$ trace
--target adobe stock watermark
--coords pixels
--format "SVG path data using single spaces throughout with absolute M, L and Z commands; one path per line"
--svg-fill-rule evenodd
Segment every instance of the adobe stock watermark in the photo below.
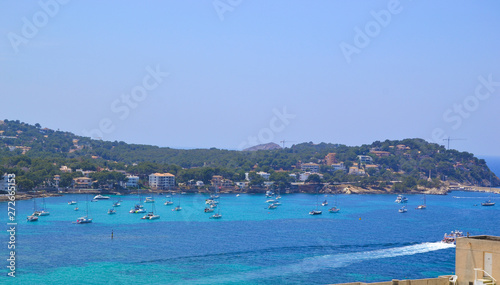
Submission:
M 100 120 L 97 128 L 92 129 L 89 131 L 85 129 L 81 132 L 86 136 L 96 139 L 103 139 L 104 135 L 113 132 L 116 128 L 114 121 L 118 119 L 122 121 L 126 120 L 129 116 L 132 110 L 137 108 L 140 102 L 143 102 L 148 96 L 149 92 L 157 88 L 169 74 L 161 71 L 158 64 L 155 69 L 149 66 L 146 67 L 147 74 L 143 77 L 141 85 L 136 85 L 131 89 L 129 94 L 123 94 L 111 103 L 110 108 L 111 112 L 118 117 L 114 119 L 107 117 L 105 117 Z
M 290 120 L 296 117 L 296 115 L 288 113 L 285 105 L 281 111 L 276 108 L 273 109 L 274 116 L 270 119 L 269 123 L 269 127 L 261 128 L 256 136 L 249 136 L 246 141 L 239 144 L 238 149 L 243 149 L 260 144 L 272 142 L 274 138 L 276 133 L 280 133 L 290 124 Z
M 482 101 L 489 99 L 492 94 L 500 87 L 500 81 L 494 81 L 491 73 L 487 78 L 482 76 L 478 76 L 479 83 L 476 86 L 474 95 L 470 95 L 464 98 L 461 103 L 457 103 L 452 106 L 453 107 L 446 109 L 442 116 L 445 123 L 451 124 L 451 129 L 456 130 L 462 126 L 463 121 L 470 117 L 472 113 L 478 110 Z M 442 128 L 436 128 L 432 131 L 431 140 L 436 143 L 441 144 L 445 138 L 449 137 Z
M 339 46 L 347 62 L 347 63 L 351 63 L 352 59 L 351 57 L 355 54 L 360 54 L 362 50 L 370 45 L 372 39 L 376 37 L 381 33 L 382 29 L 387 27 L 391 23 L 393 15 L 400 14 L 403 8 L 398 0 L 390 0 L 387 5 L 387 9 L 383 9 L 377 12 L 372 10 L 370 13 L 374 20 L 368 21 L 365 25 L 363 30 L 357 26 L 354 28 L 355 34 L 353 40 L 353 45 L 345 42 L 340 42 Z
M 44 28 L 49 22 L 50 18 L 54 18 L 60 11 L 61 5 L 66 5 L 70 0 L 39 0 L 38 3 L 40 10 L 36 12 L 32 15 L 31 19 L 24 17 L 21 19 L 23 23 L 21 30 L 19 34 L 12 32 L 7 33 L 7 37 L 16 55 L 19 51 L 19 46 L 22 44 L 26 45 L 32 39 L 39 33 L 40 29 Z
M 215 10 L 220 20 L 220 21 L 224 21 L 224 14 L 228 12 L 233 12 L 237 6 L 238 7 L 243 1 L 244 0 L 214 0 L 212 3 Z

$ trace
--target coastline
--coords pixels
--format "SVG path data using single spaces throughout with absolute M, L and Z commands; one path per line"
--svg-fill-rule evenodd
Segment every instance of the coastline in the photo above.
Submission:
M 295 188 L 286 190 L 281 194 L 309 193 L 313 194 L 317 192 L 327 194 L 350 194 L 354 195 L 373 194 L 390 194 L 394 195 L 401 194 L 416 194 L 439 195 L 446 195 L 452 191 L 482 192 L 500 194 L 500 188 L 481 187 L 477 186 L 456 185 L 452 186 L 446 185 L 439 188 L 422 188 L 401 192 L 394 192 L 389 188 L 380 189 L 378 188 L 363 188 L 354 186 L 349 184 L 329 185 L 306 184 Z M 123 195 L 135 195 L 138 190 L 110 191 L 103 191 L 99 189 L 65 189 L 66 191 L 49 192 L 45 191 L 39 193 L 27 192 L 16 192 L 16 200 L 29 200 L 34 198 L 62 196 L 65 194 L 84 194 Z M 144 195 L 150 194 L 161 195 L 169 192 L 181 194 L 210 194 L 211 192 L 205 189 L 177 189 L 167 191 L 146 189 L 142 189 Z M 267 188 L 250 188 L 242 190 L 238 188 L 222 188 L 220 191 L 221 194 L 265 194 L 268 189 Z M 10 201 L 7 195 L 0 195 L 0 202 L 5 202 Z

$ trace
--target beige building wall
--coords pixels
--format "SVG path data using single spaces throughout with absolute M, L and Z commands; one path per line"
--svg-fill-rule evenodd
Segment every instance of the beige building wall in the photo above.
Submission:
M 456 274 L 458 277 L 458 285 L 465 285 L 474 284 L 475 276 L 474 268 L 486 269 L 491 268 L 491 272 L 489 272 L 497 281 L 498 285 L 500 282 L 500 237 L 490 236 L 475 236 L 467 238 L 465 237 L 457 239 L 456 246 Z M 481 270 L 478 274 L 478 279 L 483 277 L 483 273 Z

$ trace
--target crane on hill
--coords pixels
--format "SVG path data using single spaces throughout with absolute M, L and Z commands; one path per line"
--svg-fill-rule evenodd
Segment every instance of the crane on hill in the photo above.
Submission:
M 450 141 L 453 140 L 467 140 L 464 138 L 453 138 L 447 137 L 449 138 L 443 139 L 443 141 L 447 141 L 447 148 L 449 151 L 450 147 Z

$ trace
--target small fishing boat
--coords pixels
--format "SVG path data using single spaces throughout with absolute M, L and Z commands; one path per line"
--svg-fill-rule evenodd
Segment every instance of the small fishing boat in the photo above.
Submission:
M 206 207 L 204 210 L 205 213 L 213 212 L 214 210 L 214 209 Z
M 113 209 L 109 209 L 107 212 L 107 214 L 116 214 L 116 210 L 112 208 Z
M 74 211 L 78 211 L 79 209 L 80 208 L 76 207 L 75 206 Z
M 398 210 L 400 214 L 401 213 L 406 213 L 407 211 L 406 207 L 404 206 L 402 207 Z

